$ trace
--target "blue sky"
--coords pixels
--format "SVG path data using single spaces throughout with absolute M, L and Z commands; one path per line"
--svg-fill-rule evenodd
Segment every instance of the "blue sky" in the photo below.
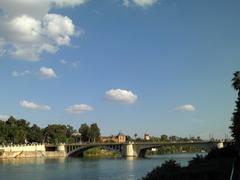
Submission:
M 2 0 L 0 4 L 0 79 L 1 83 L 0 104 L 0 117 L 5 118 L 10 115 L 25 119 L 44 127 L 48 124 L 58 123 L 69 124 L 79 129 L 80 124 L 97 122 L 101 128 L 102 134 L 106 135 L 121 132 L 131 135 L 137 133 L 141 136 L 146 132 L 156 136 L 163 134 L 185 136 L 193 135 L 208 138 L 210 133 L 222 139 L 229 130 L 230 121 L 237 93 L 231 88 L 232 73 L 240 68 L 240 21 L 240 2 L 236 0 L 227 1 L 223 0 L 202 1 L 180 0 L 101 0 L 45 0 L 38 2 L 31 0 Z

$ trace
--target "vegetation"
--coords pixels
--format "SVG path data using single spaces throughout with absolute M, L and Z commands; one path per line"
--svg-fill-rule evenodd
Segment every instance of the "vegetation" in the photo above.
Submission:
M 237 91 L 238 95 L 238 98 L 237 98 L 235 111 L 233 113 L 232 122 L 232 126 L 231 124 L 230 128 L 232 132 L 232 136 L 234 137 L 237 147 L 239 147 L 240 143 L 240 72 L 238 71 L 234 73 L 234 76 L 232 80 L 232 84 L 233 88 Z
M 147 151 L 147 154 L 167 154 L 182 153 L 196 153 L 204 151 L 202 150 L 206 151 L 204 149 L 200 147 L 192 146 L 188 145 L 190 146 L 163 146 L 157 149 L 158 150 L 154 152 L 152 151 Z
M 79 127 L 79 132 L 81 135 L 83 143 L 84 142 L 98 142 L 100 139 L 100 130 L 96 123 L 94 123 L 90 125 L 90 127 L 86 124 L 82 124 L 80 128 Z
M 163 163 L 161 167 L 157 167 L 154 169 L 143 178 L 143 180 L 155 180 L 162 179 L 160 180 L 171 179 L 177 177 L 181 168 L 182 167 L 178 164 L 177 164 L 175 160 L 170 160 Z
M 118 157 L 120 156 L 119 152 L 111 151 L 108 150 L 100 147 L 95 147 L 97 148 L 93 148 L 88 150 L 84 152 L 84 157 L 105 157 L 107 156 L 110 157 L 108 156 L 113 157 Z
M 136 138 L 135 141 L 140 142 L 146 142 L 144 141 L 153 142 L 195 142 L 204 141 L 198 136 L 196 137 L 192 136 L 188 137 L 184 137 L 174 136 L 176 135 L 169 136 L 165 134 L 163 134 L 159 137 L 151 136 L 149 140 L 147 140 L 140 138 Z
M 11 117 L 6 121 L 4 121 L 0 120 L 0 144 L 14 144 L 37 143 L 71 143 L 76 142 L 77 137 L 71 136 L 74 135 L 72 134 L 78 132 L 72 126 L 68 125 L 55 124 L 49 125 L 45 128 L 41 128 L 35 124 L 31 125 L 30 127 L 30 123 L 23 119 L 18 120 L 13 117 Z M 99 141 L 100 134 L 100 130 L 96 123 L 90 125 L 90 127 L 86 124 L 82 124 L 79 130 L 82 136 L 82 141 L 85 142 L 94 142 Z
M 186 167 L 182 167 L 173 160 L 167 161 L 160 167 L 157 167 L 150 172 L 144 177 L 143 176 L 143 180 L 180 180 L 178 179 L 185 180 L 224 180 L 229 179 L 231 173 L 231 169 L 234 157 L 236 156 L 237 152 L 233 146 L 228 146 L 228 147 L 221 149 L 215 149 L 213 150 L 206 156 L 205 157 L 198 155 L 190 161 L 189 160 L 189 165 Z

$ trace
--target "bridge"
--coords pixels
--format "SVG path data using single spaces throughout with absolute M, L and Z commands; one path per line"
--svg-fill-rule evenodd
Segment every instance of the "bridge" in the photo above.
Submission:
M 66 144 L 58 145 L 58 151 L 65 151 L 66 156 L 69 157 L 82 157 L 84 152 L 89 149 L 97 147 L 102 147 L 109 150 L 116 151 L 120 153 L 122 157 L 144 157 L 146 153 L 147 150 L 154 148 L 159 148 L 165 146 L 181 146 L 179 147 L 188 146 L 193 146 L 198 147 L 209 150 L 213 148 L 220 148 L 224 147 L 225 142 L 207 141 L 201 141 L 197 142 L 138 142 L 118 143 L 82 143 Z

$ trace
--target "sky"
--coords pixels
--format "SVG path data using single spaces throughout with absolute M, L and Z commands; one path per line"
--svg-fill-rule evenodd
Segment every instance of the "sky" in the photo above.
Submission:
M 218 138 L 230 137 L 229 126 L 237 94 L 231 86 L 231 81 L 234 72 L 240 69 L 240 0 L 203 0 L 199 1 L 185 0 L 46 0 L 39 1 L 30 0 L 0 0 L 0 9 L 0 119 L 5 120 L 12 115 L 19 119 L 23 118 L 44 128 L 49 124 L 69 124 L 78 129 L 82 123 L 97 123 L 101 129 L 102 135 L 109 135 L 121 132 L 132 136 L 136 132 L 140 137 L 145 133 L 156 136 L 163 134 L 187 137 L 192 136 L 200 136 L 204 138 L 211 136 Z

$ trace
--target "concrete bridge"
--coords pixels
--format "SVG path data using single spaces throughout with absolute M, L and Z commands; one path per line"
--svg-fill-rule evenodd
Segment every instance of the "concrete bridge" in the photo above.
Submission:
M 200 141 L 198 142 L 138 142 L 118 143 L 94 143 L 84 144 L 80 143 L 70 144 L 63 144 L 58 146 L 58 151 L 65 151 L 67 157 L 82 157 L 84 152 L 85 151 L 92 148 L 98 147 L 102 147 L 108 149 L 108 150 L 117 151 L 121 154 L 122 157 L 144 157 L 147 150 L 154 148 L 157 148 L 165 146 L 181 146 L 179 147 L 188 146 L 192 146 L 199 147 L 204 149 L 209 150 L 213 148 L 220 148 L 224 147 L 224 142 L 220 142 L 220 141 L 216 142 L 210 141 Z

